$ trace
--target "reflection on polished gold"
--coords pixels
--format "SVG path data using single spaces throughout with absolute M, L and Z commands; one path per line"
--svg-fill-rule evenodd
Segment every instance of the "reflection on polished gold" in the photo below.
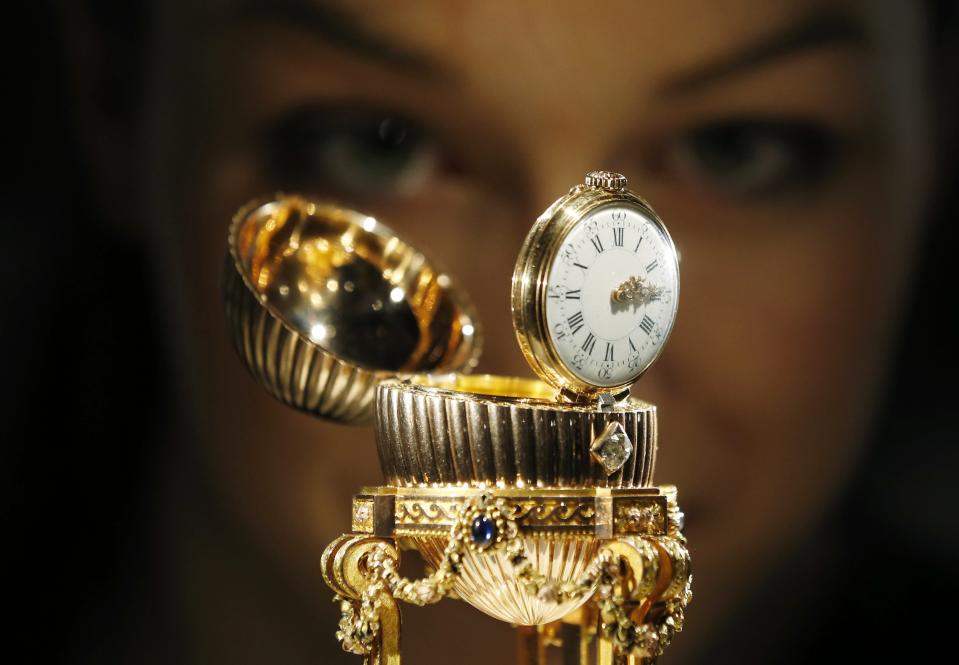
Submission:
M 539 380 L 509 376 L 502 376 L 486 374 L 468 375 L 451 373 L 449 374 L 427 374 L 408 377 L 409 382 L 424 387 L 481 395 L 489 397 L 503 397 L 514 399 L 534 400 L 551 403 L 556 400 L 557 392 L 553 387 Z
M 677 507 L 675 488 L 670 486 L 629 489 L 577 488 L 469 488 L 465 487 L 435 488 L 402 488 L 387 486 L 362 489 L 353 499 L 353 532 L 382 535 L 393 534 L 403 537 L 422 535 L 445 536 L 456 522 L 459 509 L 464 500 L 474 500 L 492 492 L 511 508 L 513 519 L 523 534 L 532 537 L 555 538 L 606 538 L 639 535 L 655 536 L 679 534 L 681 526 L 670 512 Z
M 591 587 L 562 597 L 553 592 L 583 575 L 595 559 L 605 539 L 632 536 L 664 537 L 668 535 L 666 497 L 655 488 L 606 491 L 593 489 L 571 490 L 548 489 L 520 490 L 511 489 L 497 490 L 495 495 L 516 525 L 518 544 L 527 556 L 529 571 L 540 579 L 540 586 L 533 589 L 515 573 L 515 566 L 507 550 L 462 552 L 460 573 L 453 586 L 457 596 L 490 616 L 518 625 L 536 625 L 558 620 L 575 610 L 590 598 Z M 455 527 L 463 502 L 480 499 L 486 490 L 456 490 L 374 488 L 353 499 L 360 502 L 372 500 L 374 519 L 378 521 L 378 533 L 386 533 L 388 520 L 393 517 L 392 533 L 412 543 L 430 565 L 437 566 L 442 560 L 451 529 Z
M 657 444 L 656 407 L 632 397 L 600 409 L 596 404 L 559 402 L 543 397 L 556 393 L 544 383 L 534 380 L 492 376 L 434 376 L 386 380 L 377 387 L 376 420 L 377 446 L 386 483 L 400 487 L 456 484 L 460 485 L 510 487 L 597 487 L 624 488 L 645 487 L 651 483 Z M 632 448 L 612 471 L 590 450 L 610 422 L 619 423 Z
M 369 419 L 374 386 L 380 379 L 400 373 L 431 371 L 469 371 L 480 352 L 480 327 L 472 306 L 464 294 L 454 287 L 453 279 L 372 217 L 332 205 L 293 196 L 248 205 L 237 214 L 230 230 L 225 280 L 228 319 L 232 325 L 235 345 L 255 376 L 282 402 L 319 415 L 347 421 Z
M 371 508 L 374 531 L 343 536 L 328 547 L 322 561 L 325 578 L 341 600 L 342 619 L 337 635 L 346 650 L 367 656 L 367 663 L 398 662 L 396 635 L 380 631 L 379 610 L 382 606 L 388 626 L 394 622 L 397 600 L 417 605 L 435 604 L 453 592 L 488 615 L 520 625 L 542 625 L 561 621 L 580 625 L 576 633 L 551 633 L 552 642 L 570 639 L 577 657 L 564 663 L 609 665 L 658 657 L 683 627 L 685 609 L 691 599 L 689 556 L 682 533 L 660 521 L 643 524 L 641 532 L 613 534 L 612 516 L 622 513 L 608 505 L 618 499 L 629 505 L 638 501 L 659 508 L 661 515 L 674 512 L 675 492 L 668 497 L 656 489 L 634 492 L 532 490 L 524 494 L 517 490 L 446 491 L 445 497 L 437 490 L 398 490 L 394 488 L 372 488 L 356 498 L 354 505 Z M 399 550 L 390 543 L 395 537 L 414 544 L 432 568 L 424 578 L 409 579 L 399 574 Z M 429 519 L 450 520 L 444 533 L 401 529 L 402 512 L 396 508 L 404 501 L 419 502 Z M 596 533 L 576 536 L 562 531 L 573 513 L 593 500 Z M 561 530 L 554 533 L 538 522 L 545 507 L 548 521 Z M 521 663 L 546 663 L 545 657 L 528 655 Z M 577 506 L 567 510 L 565 500 Z
M 322 573 L 340 605 L 341 617 L 336 635 L 345 650 L 362 655 L 368 665 L 400 665 L 400 602 L 425 606 L 454 595 L 495 618 L 532 629 L 522 631 L 521 663 L 545 665 L 547 647 L 562 645 L 564 665 L 634 665 L 658 657 L 683 625 L 685 609 L 691 598 L 689 557 L 674 486 L 653 487 L 657 445 L 656 407 L 628 395 L 628 385 L 600 387 L 575 378 L 546 343 L 542 280 L 559 239 L 593 207 L 625 201 L 646 211 L 655 224 L 661 224 L 643 200 L 625 189 L 625 177 L 604 171 L 588 174 L 586 192 L 579 186 L 546 213 L 555 223 L 528 237 L 514 271 L 512 299 L 515 333 L 538 379 L 468 374 L 480 352 L 480 327 L 470 302 L 447 275 L 370 216 L 297 196 L 252 203 L 239 211 L 230 228 L 224 292 L 234 345 L 255 377 L 282 402 L 327 419 L 358 423 L 373 417 L 384 486 L 362 489 L 351 505 L 352 532 L 335 540 L 321 556 Z M 655 289 L 637 276 L 621 284 L 610 296 L 616 306 L 629 306 L 657 296 Z M 423 578 L 410 579 L 399 573 L 402 548 L 415 548 L 429 566 Z M 437 654 L 438 661 L 456 654 Z

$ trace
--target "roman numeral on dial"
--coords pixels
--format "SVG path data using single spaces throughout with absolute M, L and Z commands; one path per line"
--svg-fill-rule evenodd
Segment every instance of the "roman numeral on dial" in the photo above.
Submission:
M 574 336 L 578 330 L 582 328 L 584 324 L 583 321 L 583 316 L 581 312 L 578 312 L 568 318 L 568 322 L 571 332 Z
M 601 253 L 605 250 L 598 235 L 596 235 L 591 238 L 591 241 L 597 252 L 597 253 Z
M 595 347 L 596 341 L 594 335 L 590 332 L 584 342 L 581 348 L 587 353 L 591 355 Z
M 617 227 L 613 229 L 613 238 L 615 246 L 622 247 L 624 243 L 624 227 Z
M 615 361 L 614 354 L 614 346 L 612 342 L 607 342 L 605 356 L 604 361 Z
M 645 314 L 639 326 L 642 330 L 648 334 L 651 334 L 655 324 L 654 320 L 649 317 L 649 316 Z
M 637 349 L 634 344 L 630 338 L 628 338 L 629 345 L 632 352 L 636 352 L 638 350 Z
M 574 299 L 579 300 L 580 296 L 581 290 L 571 290 L 566 292 L 565 296 L 567 300 Z
M 658 266 L 658 261 L 654 259 L 651 263 L 646 266 L 646 269 L 647 273 L 653 270 Z

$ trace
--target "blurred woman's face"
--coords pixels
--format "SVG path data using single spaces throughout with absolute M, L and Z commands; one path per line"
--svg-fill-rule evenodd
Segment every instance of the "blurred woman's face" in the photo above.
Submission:
M 379 482 L 371 431 L 320 423 L 276 403 L 246 375 L 225 334 L 218 284 L 229 219 L 246 200 L 282 189 L 317 192 L 376 215 L 455 273 L 476 302 L 488 337 L 480 371 L 529 375 L 511 329 L 508 288 L 515 256 L 534 218 L 591 168 L 621 171 L 666 221 L 681 253 L 683 293 L 678 320 L 666 351 L 632 391 L 660 407 L 660 454 L 656 480 L 678 484 L 697 572 L 692 620 L 702 627 L 785 548 L 796 544 L 834 495 L 855 459 L 876 402 L 916 248 L 915 212 L 922 168 L 916 64 L 908 59 L 916 44 L 886 42 L 887 27 L 915 41 L 906 4 L 740 0 L 666 3 L 426 2 L 235 1 L 208 11 L 162 3 L 150 95 L 148 209 L 177 347 L 178 381 L 195 430 L 201 464 L 229 508 L 301 581 L 323 594 L 316 561 L 326 543 L 348 527 L 349 497 L 361 485 Z

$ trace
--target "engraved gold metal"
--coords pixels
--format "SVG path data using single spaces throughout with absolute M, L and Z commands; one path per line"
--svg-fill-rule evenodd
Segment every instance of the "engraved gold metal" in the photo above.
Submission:
M 669 246 L 669 255 L 678 267 L 678 260 L 673 242 L 660 218 L 646 201 L 625 187 L 626 182 L 623 176 L 606 172 L 594 172 L 587 175 L 586 186 L 578 186 L 552 204 L 534 223 L 519 253 L 512 278 L 511 303 L 514 329 L 520 348 L 533 371 L 544 381 L 561 391 L 564 396 L 574 399 L 589 399 L 601 393 L 622 394 L 656 360 L 655 356 L 636 370 L 629 380 L 615 386 L 597 386 L 583 381 L 566 364 L 552 341 L 546 318 L 547 278 L 564 240 L 577 225 L 598 208 L 613 205 L 628 205 L 636 208 L 657 227 Z M 668 337 L 674 320 L 679 297 L 677 281 L 677 292 L 674 298 L 672 315 L 663 337 Z
M 508 377 L 447 375 L 385 380 L 377 388 L 376 415 L 376 437 L 381 466 L 387 484 L 403 487 L 451 484 L 508 487 L 595 487 L 624 488 L 645 487 L 651 483 L 657 444 L 656 407 L 632 397 L 601 410 L 594 404 L 557 403 L 553 397 L 555 391 L 542 382 Z M 618 469 L 610 474 L 590 451 L 591 442 L 612 422 L 619 422 L 632 444 L 631 452 Z
M 321 568 L 324 579 L 336 595 L 334 600 L 340 604 L 341 616 L 336 636 L 346 651 L 365 656 L 367 665 L 400 665 L 400 615 L 397 602 L 386 585 L 370 573 L 367 562 L 372 555 L 389 556 L 398 561 L 399 553 L 389 541 L 360 535 L 343 535 L 328 546 L 321 557 Z
M 593 187 L 617 191 L 625 188 L 627 184 L 627 178 L 621 174 L 603 170 L 588 172 L 585 177 L 585 183 L 587 187 Z
M 331 204 L 295 196 L 281 196 L 271 201 L 254 201 L 238 211 L 230 228 L 224 283 L 226 312 L 236 349 L 256 379 L 280 402 L 318 416 L 345 422 L 362 422 L 371 419 L 375 384 L 387 377 L 422 371 L 469 371 L 479 356 L 481 345 L 480 326 L 469 298 L 455 286 L 453 279 L 372 217 Z
M 522 520 L 525 513 L 514 490 L 490 490 L 464 494 L 452 511 L 452 522 L 443 536 L 411 538 L 434 568 L 426 577 L 414 581 L 399 575 L 399 552 L 387 542 L 368 535 L 343 536 L 328 547 L 321 560 L 325 577 L 340 599 L 342 616 L 337 636 L 345 649 L 374 659 L 381 643 L 379 607 L 385 607 L 388 620 L 393 621 L 396 600 L 422 605 L 435 603 L 452 592 L 492 616 L 523 625 L 543 624 L 565 617 L 590 600 L 597 609 L 580 614 L 599 622 L 598 631 L 619 655 L 649 658 L 659 656 L 676 631 L 682 630 L 683 611 L 691 598 L 689 556 L 681 538 L 664 533 L 622 536 L 604 543 L 597 539 L 544 541 L 531 538 Z M 479 547 L 469 541 L 468 524 L 478 515 L 485 515 L 497 523 L 497 537 L 489 546 Z M 366 491 L 388 493 L 395 488 L 376 488 Z M 644 499 L 663 493 L 649 491 L 642 493 Z M 545 546 L 553 553 L 544 557 L 541 548 Z M 562 561 L 555 561 L 555 552 L 563 552 Z M 430 494 L 430 490 L 414 490 L 413 494 Z M 369 498 L 357 497 L 355 505 Z
M 404 537 L 445 535 L 456 522 L 462 502 L 488 496 L 494 497 L 509 507 L 511 518 L 524 536 L 559 539 L 592 538 L 602 539 L 639 535 L 678 537 L 680 529 L 671 522 L 670 512 L 675 504 L 675 494 L 668 494 L 670 486 L 627 489 L 584 488 L 577 489 L 545 488 L 406 488 L 385 486 L 363 489 L 353 500 L 353 532 Z M 367 510 L 361 523 L 355 517 L 359 509 Z

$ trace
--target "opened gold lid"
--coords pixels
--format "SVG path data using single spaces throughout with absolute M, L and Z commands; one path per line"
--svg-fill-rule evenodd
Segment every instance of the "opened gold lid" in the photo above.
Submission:
M 252 374 L 273 396 L 288 405 L 323 418 L 359 423 L 371 420 L 376 384 L 387 378 L 425 372 L 469 372 L 481 353 L 481 329 L 472 303 L 449 274 L 373 217 L 329 203 L 298 196 L 278 196 L 275 200 L 251 202 L 236 214 L 230 228 L 224 279 L 225 306 L 234 344 Z

